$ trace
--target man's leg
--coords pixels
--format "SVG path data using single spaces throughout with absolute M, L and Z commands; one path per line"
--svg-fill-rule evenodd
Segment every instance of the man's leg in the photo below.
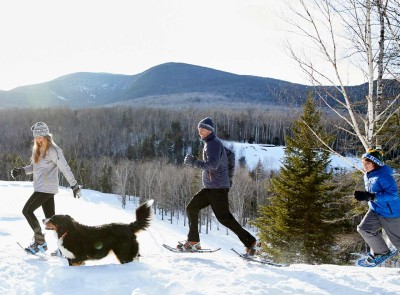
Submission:
M 198 242 L 200 241 L 198 229 L 198 219 L 199 211 L 204 208 L 210 205 L 209 198 L 210 189 L 202 189 L 195 195 L 194 196 L 188 205 L 186 209 L 188 217 L 189 222 L 189 226 L 188 241 L 193 242 Z
M 228 189 L 214 189 L 209 197 L 213 211 L 220 223 L 228 228 L 237 235 L 241 242 L 248 248 L 252 248 L 256 242 L 256 238 L 243 228 L 236 220 L 229 210 Z

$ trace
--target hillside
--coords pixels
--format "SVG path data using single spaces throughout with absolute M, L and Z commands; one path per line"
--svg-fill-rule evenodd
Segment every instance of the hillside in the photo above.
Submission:
M 259 161 L 260 161 L 266 171 L 273 170 L 277 171 L 281 168 L 284 157 L 285 147 L 281 146 L 276 146 L 257 144 L 242 143 L 226 141 L 225 145 L 235 152 L 236 159 L 237 163 L 242 156 L 246 159 L 246 164 L 249 170 L 253 170 L 256 166 Z M 341 169 L 352 170 L 356 167 L 362 169 L 361 161 L 359 157 L 350 157 L 348 156 L 344 159 L 336 155 L 332 154 L 329 159 L 330 161 L 329 167 L 333 169 Z
M 248 106 L 257 107 L 257 105 L 271 105 L 285 107 L 300 106 L 304 101 L 306 96 L 312 88 L 305 85 L 296 84 L 280 80 L 252 76 L 238 75 L 209 68 L 181 63 L 167 63 L 156 66 L 136 75 L 123 75 L 104 73 L 76 73 L 60 77 L 51 81 L 39 84 L 23 86 L 7 91 L 0 91 L 0 108 L 17 107 L 58 107 L 85 108 L 121 104 L 136 106 L 174 107 L 197 106 L 223 106 L 241 108 Z M 356 96 L 361 88 L 357 86 L 352 89 Z
M 115 258 L 111 257 L 79 267 L 69 267 L 65 259 L 42 256 L 32 256 L 23 252 L 16 243 L 18 241 L 24 245 L 30 243 L 32 233 L 21 212 L 23 206 L 32 191 L 32 184 L 28 182 L 10 182 L 0 181 L 0 194 L 4 197 L 0 212 L 0 294 L 116 294 L 120 295 L 131 294 L 143 295 L 156 294 L 211 294 L 241 294 L 374 294 L 397 294 L 400 289 L 400 282 L 398 278 L 398 269 L 388 268 L 364 269 L 355 266 L 315 265 L 297 264 L 282 268 L 256 265 L 242 261 L 229 249 L 233 247 L 238 250 L 242 250 L 242 245 L 236 237 L 222 228 L 218 230 L 216 226 L 207 234 L 201 234 L 203 247 L 222 247 L 219 252 L 211 254 L 174 254 L 163 248 L 160 244 L 167 243 L 172 245 L 186 237 L 187 227 L 183 227 L 183 220 L 171 223 L 167 220 L 161 220 L 159 215 L 154 215 L 150 229 L 138 234 L 142 256 L 139 261 L 123 265 L 115 264 Z M 118 197 L 89 190 L 84 190 L 82 199 L 73 199 L 71 190 L 62 188 L 56 196 L 56 212 L 60 214 L 69 214 L 80 222 L 89 225 L 96 225 L 112 222 L 131 222 L 134 218 L 134 211 L 137 204 L 130 202 L 126 210 L 121 209 Z M 50 250 L 55 250 L 56 240 L 51 233 L 46 233 Z M 43 218 L 42 210 L 36 210 L 38 218 Z

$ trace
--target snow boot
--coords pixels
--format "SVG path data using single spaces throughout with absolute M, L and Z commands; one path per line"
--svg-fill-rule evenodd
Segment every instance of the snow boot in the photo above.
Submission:
M 33 242 L 26 248 L 24 249 L 28 252 L 35 254 L 39 252 L 44 253 L 46 250 L 47 252 L 47 243 L 45 242 L 41 244 L 37 243 L 38 242 Z
M 201 250 L 201 247 L 200 242 L 184 241 L 182 242 L 178 242 L 177 249 L 181 250 L 182 251 L 194 251 Z
M 384 253 L 380 254 L 376 254 L 368 253 L 367 256 L 366 260 L 367 264 L 372 264 L 376 265 L 381 263 L 381 262 L 385 260 L 390 256 L 391 256 L 392 252 L 389 250 Z
M 255 255 L 257 250 L 257 245 L 258 245 L 257 241 L 253 241 L 255 242 L 249 247 L 246 247 L 245 250 L 245 256 L 250 257 Z
M 43 252 L 47 251 L 47 244 L 45 240 L 44 235 L 41 233 L 35 233 L 33 239 L 34 241 L 26 248 L 24 249 L 28 252 L 29 252 L 33 254 L 40 252 L 45 253 Z

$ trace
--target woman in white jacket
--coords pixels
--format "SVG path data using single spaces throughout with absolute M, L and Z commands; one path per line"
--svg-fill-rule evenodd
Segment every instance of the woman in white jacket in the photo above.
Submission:
M 26 203 L 22 211 L 29 224 L 34 232 L 33 242 L 25 250 L 34 254 L 40 251 L 43 252 L 47 250 L 47 244 L 39 222 L 33 212 L 41 206 L 46 218 L 51 218 L 55 213 L 54 195 L 58 192 L 59 182 L 58 171 L 61 171 L 71 186 L 75 198 L 81 196 L 81 190 L 71 171 L 71 170 L 64 157 L 62 151 L 54 142 L 46 124 L 42 122 L 38 122 L 30 128 L 33 132 L 34 141 L 32 152 L 31 164 L 25 167 L 14 168 L 11 172 L 13 178 L 29 174 L 33 174 L 33 178 L 34 192 Z

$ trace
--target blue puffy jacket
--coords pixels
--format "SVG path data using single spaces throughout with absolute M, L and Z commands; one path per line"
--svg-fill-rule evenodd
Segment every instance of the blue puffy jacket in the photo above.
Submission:
M 368 202 L 370 209 L 374 211 L 381 216 L 389 218 L 393 218 L 400 217 L 400 199 L 398 193 L 398 189 L 394 178 L 392 169 L 388 166 L 384 165 L 365 174 L 364 177 L 365 189 L 371 193 L 375 193 L 375 199 Z

